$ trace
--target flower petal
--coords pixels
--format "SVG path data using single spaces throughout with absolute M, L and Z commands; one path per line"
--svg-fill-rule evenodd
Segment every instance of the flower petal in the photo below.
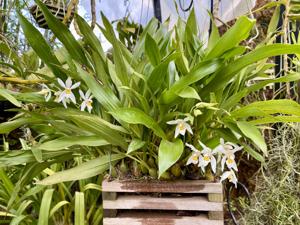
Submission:
M 193 132 L 191 126 L 189 124 L 185 123 L 185 127 L 187 131 L 191 134 L 193 134 Z
M 211 156 L 211 168 L 214 174 L 215 172 L 216 174 L 216 160 L 214 156 Z
M 180 132 L 180 129 L 177 127 L 176 126 L 175 133 L 174 137 L 177 138 Z
M 75 104 L 76 104 L 76 100 L 74 94 L 71 92 L 69 95 L 69 99 L 71 99 L 71 101 Z
M 58 101 L 59 102 L 63 101 L 66 97 L 66 94 L 64 90 L 63 92 L 61 92 L 59 96 Z
M 184 136 L 186 132 L 186 128 L 182 129 L 179 128 L 179 125 L 177 125 L 176 130 L 178 127 L 179 133 L 183 136 Z
M 91 94 L 91 90 L 89 88 L 85 95 L 86 98 L 88 99 L 89 98 Z
M 64 88 L 66 88 L 65 83 L 59 78 L 57 78 L 57 80 L 60 86 Z
M 214 148 L 213 152 L 219 152 L 223 154 L 225 154 L 226 151 L 225 150 L 223 145 L 221 144 L 222 145 L 218 145 L 218 146 Z
M 93 107 L 91 106 L 87 106 L 89 114 L 90 112 L 91 114 L 91 111 Z
M 72 81 L 70 77 L 68 77 L 68 79 L 66 81 L 66 88 L 71 88 L 72 85 Z
M 86 98 L 83 92 L 81 91 L 83 90 L 79 90 L 80 97 L 84 100 L 86 100 Z
M 172 120 L 167 122 L 167 124 L 172 125 L 174 125 L 179 123 L 183 120 L 178 119 L 176 120 Z
M 223 158 L 222 156 L 221 165 L 221 170 L 224 171 L 224 168 L 226 160 L 227 159 L 225 155 Z
M 186 143 L 184 144 L 191 149 L 191 150 L 197 152 L 201 152 L 192 145 L 187 143 Z
M 228 178 L 231 174 L 231 171 L 228 171 L 224 172 L 221 176 L 220 182 L 221 180 L 221 182 Z
M 235 169 L 233 170 L 238 171 L 238 169 L 235 161 L 233 159 L 233 162 L 229 164 L 226 160 L 226 164 L 229 169 Z
M 80 86 L 81 82 L 78 82 L 76 83 L 70 87 L 72 88 L 70 89 L 74 89 Z
M 64 99 L 62 99 L 62 102 L 65 108 L 67 108 L 66 100 Z
M 81 111 L 84 111 L 86 107 L 86 102 L 84 100 L 81 104 L 81 109 L 80 107 Z

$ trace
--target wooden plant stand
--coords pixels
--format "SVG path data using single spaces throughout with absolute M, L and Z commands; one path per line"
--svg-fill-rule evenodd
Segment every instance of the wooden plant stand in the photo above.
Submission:
M 166 225 L 224 225 L 223 214 L 223 192 L 221 183 L 214 183 L 207 181 L 200 180 L 172 181 L 143 180 L 135 181 L 120 181 L 116 180 L 111 182 L 104 180 L 102 184 L 104 217 L 103 222 L 104 225 L 155 225 L 159 224 Z

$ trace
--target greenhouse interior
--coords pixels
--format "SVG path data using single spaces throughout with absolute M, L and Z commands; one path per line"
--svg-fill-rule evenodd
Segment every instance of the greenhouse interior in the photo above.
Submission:
M 300 225 L 300 0 L 8 0 L 0 0 L 0 225 L 217 225 Z

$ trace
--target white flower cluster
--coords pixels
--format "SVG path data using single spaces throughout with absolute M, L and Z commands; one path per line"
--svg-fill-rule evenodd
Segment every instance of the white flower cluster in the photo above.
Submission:
M 60 78 L 56 78 L 59 84 L 62 88 L 62 90 L 56 91 L 54 94 L 56 97 L 54 101 L 60 103 L 60 102 L 65 106 L 63 107 L 67 108 L 67 104 L 69 104 L 71 100 L 75 105 L 76 103 L 76 99 L 74 94 L 72 91 L 80 86 L 80 82 L 78 82 L 74 84 L 73 83 L 70 77 L 68 77 L 68 78 L 64 83 Z M 93 95 L 92 97 L 91 92 L 89 89 L 85 94 L 80 90 L 79 89 L 79 94 L 82 100 L 80 108 L 82 112 L 83 111 L 87 108 L 88 112 L 91 113 L 93 100 L 92 102 Z M 39 93 L 43 94 L 45 97 L 46 102 L 48 102 L 51 98 L 52 94 L 52 90 L 46 85 L 42 83 L 42 89 Z
M 221 182 L 227 179 L 237 187 L 237 178 L 234 171 L 238 171 L 238 169 L 235 160 L 235 153 L 243 148 L 235 144 L 230 142 L 226 142 L 221 137 L 220 141 L 220 145 L 213 149 L 213 150 L 205 145 L 199 141 L 200 146 L 203 147 L 201 151 L 197 149 L 192 145 L 187 143 L 185 145 L 193 151 L 187 162 L 187 165 L 192 164 L 198 165 L 204 173 L 206 168 L 210 163 L 213 173 L 216 173 L 217 163 L 217 159 L 216 161 L 215 155 L 220 154 L 222 155 L 221 164 L 221 169 L 223 173 L 226 163 L 226 165 L 229 170 L 224 172 L 221 176 Z M 180 133 L 183 137 L 187 130 L 190 134 L 194 134 L 193 133 L 191 126 L 186 122 L 190 119 L 187 118 L 183 119 L 179 119 L 167 122 L 167 124 L 176 125 L 175 134 L 175 139 Z

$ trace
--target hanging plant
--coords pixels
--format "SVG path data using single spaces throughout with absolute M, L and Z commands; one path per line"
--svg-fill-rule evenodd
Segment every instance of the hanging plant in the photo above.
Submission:
M 64 1 L 60 0 L 44 0 L 43 2 L 47 8 L 58 20 L 63 21 L 65 17 L 67 14 L 67 5 Z M 48 23 L 47 22 L 41 9 L 35 4 L 30 8 L 30 12 L 39 26 L 40 27 L 45 29 L 49 29 Z M 73 19 L 75 11 L 75 8 L 73 7 L 70 15 L 66 22 L 66 25 L 69 26 Z

